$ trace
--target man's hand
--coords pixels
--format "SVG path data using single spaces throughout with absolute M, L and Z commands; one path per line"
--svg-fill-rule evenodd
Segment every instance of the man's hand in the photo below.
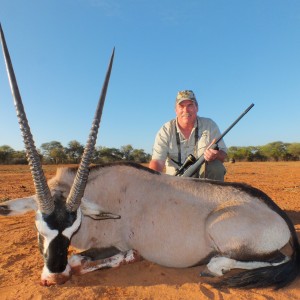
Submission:
M 224 151 L 220 150 L 209 149 L 215 143 L 216 139 L 215 138 L 207 148 L 204 153 L 204 156 L 205 160 L 209 162 L 213 161 L 217 159 L 221 161 L 221 162 L 225 162 L 224 161 L 227 155 Z

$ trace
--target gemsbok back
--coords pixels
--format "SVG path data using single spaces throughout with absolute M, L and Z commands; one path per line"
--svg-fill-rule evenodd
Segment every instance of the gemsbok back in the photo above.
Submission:
M 218 287 L 258 287 L 273 286 L 277 288 L 283 287 L 298 276 L 300 269 L 300 247 L 293 224 L 284 212 L 263 192 L 247 185 L 238 183 L 226 183 L 170 176 L 158 173 L 137 164 L 121 163 L 89 167 L 96 140 L 113 61 L 114 50 L 111 57 L 90 133 L 79 168 L 59 168 L 57 174 L 47 183 L 28 123 L 22 102 L 3 32 L 0 25 L 1 40 L 11 88 L 36 192 L 32 197 L 11 200 L 1 204 L 0 214 L 7 216 L 19 214 L 32 210 L 36 210 L 35 222 L 38 233 L 38 244 L 44 259 L 44 266 L 41 277 L 41 284 L 45 286 L 64 283 L 74 274 L 82 274 L 102 268 L 114 267 L 143 258 L 163 266 L 185 268 L 207 263 L 205 271 L 199 275 L 219 277 Z M 68 258 L 68 248 L 70 244 L 84 251 Z M 223 275 L 233 269 L 244 269 L 236 272 Z

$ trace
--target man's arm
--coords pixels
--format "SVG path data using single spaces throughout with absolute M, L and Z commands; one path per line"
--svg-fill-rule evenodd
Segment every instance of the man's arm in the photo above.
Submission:
M 165 161 L 152 159 L 149 164 L 149 168 L 159 172 L 162 172 L 164 168 L 165 164 Z

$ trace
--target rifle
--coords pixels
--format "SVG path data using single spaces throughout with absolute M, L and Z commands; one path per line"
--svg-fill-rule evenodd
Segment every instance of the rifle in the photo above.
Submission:
M 201 165 L 205 162 L 204 155 L 203 153 L 197 160 L 192 154 L 190 154 L 180 168 L 176 170 L 175 176 L 190 177 L 191 177 L 200 169 Z M 212 145 L 207 149 L 218 149 L 218 142 L 236 125 L 240 120 L 254 105 L 253 103 L 225 130 L 225 132 L 218 137 L 213 145 Z

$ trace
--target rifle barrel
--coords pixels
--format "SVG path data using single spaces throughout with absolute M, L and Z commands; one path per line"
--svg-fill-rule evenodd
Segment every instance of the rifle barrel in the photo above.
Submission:
M 239 122 L 244 115 L 248 113 L 250 109 L 255 105 L 252 103 L 236 120 L 223 132 L 216 141 L 215 143 L 217 144 L 234 126 Z

